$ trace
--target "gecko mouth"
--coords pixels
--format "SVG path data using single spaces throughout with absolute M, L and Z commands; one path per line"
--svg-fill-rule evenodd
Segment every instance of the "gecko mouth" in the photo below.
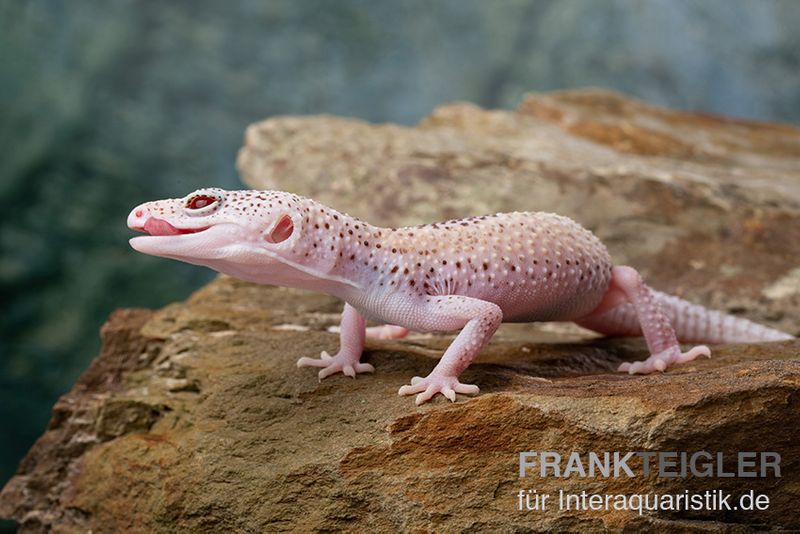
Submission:
M 201 260 L 205 260 L 226 257 L 229 253 L 225 247 L 226 239 L 230 239 L 231 233 L 234 229 L 232 224 L 219 223 L 204 227 L 192 228 L 178 228 L 164 220 L 151 217 L 141 226 L 137 224 L 130 224 L 129 228 L 147 234 L 133 237 L 129 240 L 131 247 L 140 252 L 151 255 L 172 258 L 197 264 L 203 264 Z
M 201 233 L 211 227 L 208 226 L 197 228 L 178 228 L 164 220 L 153 217 L 150 217 L 146 222 L 143 227 L 130 227 L 134 230 L 146 233 L 152 236 L 168 236 Z

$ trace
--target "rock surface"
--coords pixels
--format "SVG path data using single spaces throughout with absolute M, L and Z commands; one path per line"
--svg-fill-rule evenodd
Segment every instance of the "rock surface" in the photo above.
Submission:
M 420 408 L 395 393 L 412 376 L 428 373 L 452 336 L 414 334 L 403 341 L 368 341 L 365 357 L 378 371 L 353 380 L 338 375 L 319 383 L 313 370 L 295 368 L 297 358 L 336 348 L 337 338 L 325 329 L 337 323 L 341 304 L 326 296 L 247 284 L 223 276 L 184 302 L 157 311 L 120 309 L 103 328 L 103 350 L 75 387 L 56 404 L 51 424 L 0 495 L 0 516 L 17 519 L 24 531 L 275 531 L 583 531 L 656 529 L 689 532 L 739 532 L 773 527 L 800 528 L 796 507 L 800 487 L 800 341 L 714 347 L 714 357 L 650 377 L 614 374 L 619 361 L 642 358 L 646 351 L 642 340 L 605 340 L 569 324 L 505 325 L 464 378 L 481 386 L 481 396 L 451 404 L 442 398 Z M 239 168 L 251 186 L 283 188 L 310 195 L 375 222 L 397 225 L 508 209 L 545 209 L 568 214 L 592 228 L 607 242 L 616 259 L 640 267 L 655 286 L 798 333 L 800 232 L 800 132 L 784 126 L 741 122 L 656 109 L 608 93 L 592 91 L 529 96 L 517 112 L 486 111 L 460 104 L 439 109 L 418 127 L 377 126 L 336 118 L 277 118 L 249 128 Z M 778 451 L 781 455 L 782 478 L 518 478 L 518 453 L 526 451 L 643 451 Z M 678 493 L 718 489 L 738 495 L 750 490 L 769 495 L 770 508 L 760 512 L 708 511 L 637 514 L 631 511 L 518 511 L 518 491 L 603 493 Z
M 26 531 L 54 524 L 66 531 L 205 530 L 268 531 L 273 529 L 379 531 L 484 531 L 540 529 L 589 529 L 658 526 L 691 530 L 725 530 L 738 523 L 798 526 L 795 510 L 800 491 L 800 440 L 800 362 L 796 358 L 800 343 L 719 347 L 716 357 L 660 375 L 642 377 L 613 374 L 618 361 L 642 356 L 642 342 L 593 340 L 579 329 L 507 324 L 464 378 L 481 384 L 482 395 L 452 404 L 441 398 L 419 409 L 395 392 L 410 376 L 427 374 L 449 337 L 414 335 L 403 341 L 369 341 L 365 358 L 378 372 L 353 379 L 337 376 L 319 383 L 313 370 L 295 368 L 297 358 L 335 347 L 338 339 L 324 329 L 336 323 L 340 305 L 332 298 L 289 290 L 259 287 L 222 277 L 187 301 L 154 313 L 138 309 L 117 312 L 103 329 L 104 351 L 71 392 L 58 402 L 50 428 L 29 454 L 1 496 L 0 514 L 18 519 Z M 753 515 L 708 513 L 640 518 L 636 513 L 519 513 L 517 491 L 530 488 L 543 492 L 573 491 L 681 493 L 684 489 L 742 491 L 739 480 L 530 478 L 518 479 L 518 452 L 530 450 L 581 451 L 719 451 L 762 450 L 781 451 L 785 478 L 748 479 L 746 487 L 770 495 L 770 510 Z

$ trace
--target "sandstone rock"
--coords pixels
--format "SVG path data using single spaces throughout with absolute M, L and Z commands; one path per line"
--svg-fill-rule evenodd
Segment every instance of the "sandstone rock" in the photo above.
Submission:
M 158 311 L 120 310 L 103 327 L 103 351 L 70 392 L 57 402 L 51 423 L 0 495 L 0 516 L 17 519 L 23 531 L 346 531 L 490 532 L 638 530 L 741 532 L 770 528 L 800 528 L 795 502 L 800 493 L 800 341 L 714 347 L 714 359 L 693 362 L 656 376 L 628 376 L 612 372 L 621 360 L 642 359 L 646 349 L 642 340 L 607 340 L 568 324 L 504 325 L 463 379 L 481 386 L 481 396 L 452 404 L 440 397 L 419 409 L 395 392 L 413 376 L 428 373 L 453 336 L 414 334 L 402 341 L 368 341 L 365 357 L 377 370 L 354 380 L 338 375 L 319 383 L 313 370 L 295 368 L 297 358 L 336 348 L 337 337 L 325 330 L 336 323 L 342 304 L 327 296 L 253 285 L 222 276 L 187 300 Z M 484 111 L 464 104 L 441 108 L 416 128 L 377 126 L 336 118 L 278 118 L 250 127 L 239 162 L 249 185 L 295 190 L 383 224 L 415 223 L 445 217 L 513 209 L 546 209 L 571 215 L 601 234 L 617 259 L 637 265 L 659 288 L 751 316 L 797 334 L 799 203 L 798 132 L 790 128 L 659 110 L 607 93 L 593 91 L 530 96 L 517 112 Z M 519 452 L 701 451 L 735 454 L 740 451 L 778 451 L 782 457 L 780 478 L 518 477 Z M 555 495 L 560 491 L 623 494 L 721 490 L 737 495 L 752 490 L 770 496 L 768 510 L 637 513 L 630 511 L 518 511 L 518 491 L 528 489 Z
M 116 312 L 104 329 L 104 350 L 73 390 L 58 402 L 53 421 L 0 496 L 0 515 L 16 518 L 27 532 L 57 526 L 61 531 L 202 530 L 268 531 L 272 530 L 431 531 L 509 531 L 660 527 L 688 531 L 731 531 L 736 523 L 798 527 L 794 503 L 800 492 L 800 444 L 796 430 L 800 425 L 800 362 L 796 358 L 800 343 L 718 347 L 714 357 L 661 375 L 639 377 L 612 373 L 619 360 L 640 357 L 645 349 L 641 341 L 601 341 L 579 329 L 507 324 L 465 377 L 483 388 L 480 397 L 451 404 L 441 398 L 419 409 L 395 391 L 412 376 L 427 374 L 450 337 L 415 335 L 404 341 L 369 341 L 365 357 L 378 371 L 353 379 L 337 376 L 319 383 L 313 370 L 295 368 L 297 358 L 335 347 L 338 339 L 325 328 L 336 323 L 340 303 L 331 298 L 290 290 L 259 287 L 223 277 L 182 303 L 152 314 L 137 310 Z M 782 454 L 783 479 L 747 479 L 746 488 L 769 494 L 770 510 L 753 514 L 709 513 L 639 516 L 634 513 L 546 513 L 517 511 L 520 488 L 557 494 L 558 490 L 622 493 L 721 489 L 737 493 L 744 489 L 740 480 L 518 478 L 518 452 L 531 450 L 578 451 L 701 451 L 777 450 Z M 196 385 L 196 389 L 171 388 L 176 375 Z

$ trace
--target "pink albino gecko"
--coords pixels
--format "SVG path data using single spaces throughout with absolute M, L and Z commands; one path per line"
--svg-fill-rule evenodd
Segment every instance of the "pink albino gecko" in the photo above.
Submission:
M 182 199 L 161 200 L 138 205 L 128 217 L 128 227 L 151 235 L 132 238 L 129 243 L 137 251 L 200 265 L 248 281 L 324 292 L 346 301 L 340 325 L 340 349 L 334 357 L 323 351 L 320 359 L 300 358 L 296 365 L 321 367 L 320 380 L 339 371 L 348 376 L 375 371 L 371 365 L 360 361 L 366 335 L 387 338 L 402 338 L 410 331 L 461 331 L 427 378 L 415 377 L 398 391 L 400 395 L 416 394 L 417 405 L 440 393 L 453 402 L 458 394 L 478 394 L 478 386 L 459 383 L 458 379 L 503 322 L 570 321 L 606 335 L 644 336 L 651 355 L 644 361 L 620 364 L 619 371 L 634 373 L 664 371 L 669 365 L 691 361 L 701 355 L 710 356 L 710 349 L 700 344 L 683 353 L 678 342 L 752 342 L 794 339 L 788 334 L 651 290 L 632 267 L 613 266 L 606 248 L 593 234 L 565 216 L 538 212 L 505 213 L 403 228 L 379 228 L 310 200 L 290 193 L 274 191 L 228 191 L 212 188 L 198 190 Z M 365 318 L 385 322 L 387 326 L 366 328 Z

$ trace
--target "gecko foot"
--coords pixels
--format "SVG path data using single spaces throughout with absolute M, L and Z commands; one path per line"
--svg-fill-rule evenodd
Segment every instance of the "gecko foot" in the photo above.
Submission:
M 626 372 L 630 374 L 648 374 L 657 371 L 664 371 L 669 365 L 674 364 L 689 362 L 702 355 L 711 357 L 710 349 L 707 346 L 701 345 L 692 348 L 687 352 L 681 352 L 679 348 L 675 347 L 650 356 L 647 360 L 634 362 L 624 362 L 618 368 L 618 372 Z
M 322 367 L 318 374 L 320 381 L 325 378 L 341 371 L 344 375 L 355 378 L 357 373 L 370 373 L 374 372 L 374 367 L 367 363 L 360 363 L 357 359 L 339 352 L 336 356 L 332 356 L 326 351 L 322 351 L 320 359 L 316 359 L 305 357 L 300 358 L 297 362 L 297 367 Z
M 404 385 L 399 389 L 398 394 L 402 396 L 405 395 L 417 394 L 415 401 L 416 405 L 420 405 L 429 400 L 439 392 L 452 402 L 455 402 L 457 393 L 468 395 L 474 395 L 479 393 L 479 389 L 477 385 L 462 384 L 454 377 L 435 375 L 433 373 L 424 378 L 416 376 L 411 379 L 411 385 Z
M 366 337 L 370 338 L 382 340 L 400 339 L 407 336 L 409 332 L 408 328 L 392 325 L 384 325 L 380 326 L 366 327 Z M 329 326 L 326 331 L 333 333 L 341 334 L 341 328 L 338 326 Z
M 366 330 L 366 337 L 383 340 L 400 339 L 405 337 L 409 334 L 409 329 L 400 326 L 390 325 L 381 325 L 383 326 L 367 327 Z

